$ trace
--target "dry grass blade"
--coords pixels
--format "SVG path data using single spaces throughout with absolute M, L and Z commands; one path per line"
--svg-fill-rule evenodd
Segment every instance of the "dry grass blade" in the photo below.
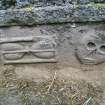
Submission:
M 82 105 L 86 105 L 91 101 L 92 97 L 91 97 Z
M 57 72 L 55 72 L 51 83 L 49 86 L 48 91 L 47 89 L 47 93 L 49 93 L 56 79 Z
M 41 105 L 104 105 L 103 101 L 104 99 L 103 95 L 104 91 L 104 87 L 102 85 L 94 84 L 93 83 L 82 80 L 59 80 L 59 78 L 57 78 L 57 71 L 55 72 L 54 73 L 51 80 L 45 82 L 37 83 L 33 81 L 21 79 L 17 78 L 14 68 L 9 66 L 9 68 L 7 65 L 6 69 L 4 69 L 0 68 L 0 103 L 3 103 L 3 105 Z M 11 99 L 14 100 L 12 103 Z M 23 104 L 20 104 L 21 102 Z M 18 104 L 15 103 L 17 102 Z M 20 103 L 18 103 L 19 101 Z M 101 103 L 103 104 L 100 104 Z

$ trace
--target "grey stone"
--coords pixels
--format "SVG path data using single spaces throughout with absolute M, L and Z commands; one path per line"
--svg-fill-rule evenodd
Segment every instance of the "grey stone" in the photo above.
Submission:
M 27 37 L 25 38 L 21 36 L 19 37 L 14 37 L 16 36 L 9 38 L 10 37 L 1 38 L 0 47 L 1 51 L 1 56 L 2 54 L 1 58 L 4 63 L 35 63 L 39 62 L 37 63 L 44 62 L 56 62 L 56 51 L 54 45 L 55 47 L 55 43 L 53 37 L 47 36 L 31 36 L 30 34 L 30 37 Z
M 89 35 L 87 32 L 87 35 L 82 37 L 80 40 L 80 43 L 77 47 L 76 54 L 81 63 L 86 64 L 99 64 L 105 62 L 105 33 L 101 32 L 102 33 L 96 33 L 95 31 L 91 31 L 90 33 L 89 31 Z
M 10 6 L 15 6 L 16 1 L 14 0 L 0 0 L 0 9 L 6 9 L 12 7 Z
M 12 7 L 13 8 L 18 8 L 16 7 L 21 8 L 26 7 L 32 5 L 30 6 L 39 7 L 43 7 L 51 5 L 55 6 L 53 5 L 59 5 L 57 6 L 61 5 L 74 4 L 74 5 L 77 4 L 83 4 L 98 3 L 105 3 L 105 0 L 1 0 L 0 3 L 0 9 L 2 10 L 3 9 L 7 9 Z
M 98 21 L 96 22 L 101 21 L 105 21 L 105 7 L 101 7 L 97 8 L 98 7 L 92 7 L 91 5 L 87 6 L 83 5 L 84 6 L 79 6 L 68 5 L 64 6 L 50 6 L 37 8 L 31 7 L 26 8 L 22 9 L 17 9 L 11 10 L 13 9 L 5 10 L 1 10 L 0 13 L 0 26 L 4 26 L 17 25 L 32 25 L 39 24 L 56 23 L 73 22 L 85 22 L 89 21 L 93 22 Z
M 22 105 L 22 103 L 21 96 L 17 95 L 13 95 L 7 90 L 9 89 L 4 88 L 0 88 L 0 105 Z
M 105 5 L 104 0 L 68 0 L 48 0 L 40 0 L 42 1 L 36 0 L 9 0 L 5 1 L 4 0 L 0 1 L 0 26 L 20 25 L 30 25 L 43 24 L 56 23 L 73 22 L 83 22 L 92 21 L 90 22 L 99 21 L 105 21 Z
M 79 60 L 81 64 L 97 64 L 104 63 L 105 61 L 105 25 L 100 26 L 100 24 L 93 24 L 93 23 L 89 25 L 83 24 L 82 25 L 78 24 L 72 25 L 74 24 L 47 25 L 32 27 L 27 27 L 21 28 L 23 27 L 18 27 L 14 26 L 9 28 L 2 28 L 0 31 L 2 33 L 0 37 L 0 53 L 1 63 L 9 64 L 12 63 L 52 63 L 56 63 L 57 62 L 62 65 L 63 64 L 69 65 L 73 63 L 73 64 L 78 65 L 77 61 L 78 62 Z

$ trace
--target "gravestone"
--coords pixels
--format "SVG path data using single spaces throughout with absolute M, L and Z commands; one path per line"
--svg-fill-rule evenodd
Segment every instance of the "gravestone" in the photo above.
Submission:
M 12 63 L 36 63 L 55 62 L 59 62 L 63 63 L 64 62 L 68 59 L 68 64 L 72 58 L 71 56 L 73 52 L 74 57 L 73 59 L 78 58 L 76 59 L 80 61 L 80 63 L 87 64 L 96 64 L 103 63 L 105 60 L 105 47 L 104 38 L 105 32 L 104 34 L 104 29 L 100 31 L 100 30 L 96 31 L 104 24 L 99 24 L 99 26 L 96 25 L 95 22 L 104 22 L 105 20 L 105 7 L 104 0 L 57 0 L 59 1 L 53 0 L 5 0 L 0 1 L 0 25 L 1 27 L 6 26 L 11 26 L 11 28 L 7 27 L 3 28 L 0 29 L 1 30 L 0 39 L 0 57 L 1 61 L 0 62 L 5 64 Z M 84 27 L 81 29 L 82 25 L 81 25 L 75 22 L 81 22 L 82 24 L 85 23 Z M 88 22 L 94 22 L 94 24 L 90 25 L 89 26 Z M 67 26 L 60 23 L 68 23 Z M 42 27 L 41 23 L 45 25 Z M 28 28 L 24 28 L 25 25 Z M 61 59 L 65 60 L 63 61 L 59 60 Z M 34 26 L 36 25 L 41 25 L 39 26 Z M 28 26 L 32 26 L 33 27 L 28 27 Z M 71 51 L 74 49 L 74 52 Z M 54 24 L 57 23 L 58 25 Z M 74 46 L 74 48 L 71 47 Z M 60 47 L 58 46 L 61 45 Z
M 41 86 L 42 86 L 43 90 L 48 97 L 49 97 L 46 101 L 53 98 L 46 92 L 52 90 L 54 91 L 53 97 L 60 105 L 62 101 L 56 100 L 55 94 L 59 98 L 55 93 L 57 88 L 55 84 L 54 90 L 52 88 L 55 81 L 55 79 L 66 80 L 70 80 L 74 79 L 90 81 L 101 83 L 103 84 L 105 79 L 105 63 L 105 4 L 105 0 L 0 0 L 0 98 L 0 104 L 7 105 L 23 105 L 24 101 L 28 102 L 24 105 L 32 105 L 37 103 L 41 105 L 45 103 L 39 102 L 44 100 L 41 100 L 37 96 L 39 95 L 45 99 L 45 95 L 44 98 L 41 92 L 41 93 L 34 89 L 38 89 L 39 91 Z M 60 88 L 58 93 L 61 92 L 65 92 L 65 88 Z M 49 82 L 46 86 L 44 81 L 48 81 L 51 80 L 51 88 Z M 75 89 L 73 91 L 70 84 L 70 90 L 73 94 Z M 40 81 L 44 83 L 44 89 L 42 84 L 40 85 Z M 90 88 L 94 89 L 88 84 L 86 87 Z M 90 96 L 86 98 L 85 103 L 89 97 L 90 100 Z M 46 88 L 49 89 L 45 92 Z M 68 84 L 67 91 L 69 89 Z M 36 83 L 39 84 L 37 87 Z M 85 88 L 85 84 L 83 87 Z M 97 89 L 98 91 L 101 89 Z

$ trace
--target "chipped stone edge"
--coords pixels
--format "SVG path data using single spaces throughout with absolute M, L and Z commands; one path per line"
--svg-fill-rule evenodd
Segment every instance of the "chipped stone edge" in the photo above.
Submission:
M 96 5 L 90 4 L 88 5 L 72 5 L 58 6 L 54 6 L 40 7 L 36 8 L 34 7 L 30 7 L 19 9 L 12 9 L 4 10 L 0 10 L 0 26 L 4 26 L 21 25 L 32 25 L 43 24 L 56 23 L 73 22 L 86 22 L 90 21 L 91 22 L 96 22 L 105 21 L 105 5 L 104 3 L 101 7 L 101 4 Z

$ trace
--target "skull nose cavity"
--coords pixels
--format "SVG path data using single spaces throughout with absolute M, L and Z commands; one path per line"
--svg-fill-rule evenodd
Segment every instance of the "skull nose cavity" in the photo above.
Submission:
M 103 54 L 105 54 L 105 45 L 101 45 L 99 48 L 99 52 Z
M 93 42 L 91 41 L 86 44 L 88 45 L 86 45 L 88 50 L 95 50 L 96 48 L 96 44 Z

